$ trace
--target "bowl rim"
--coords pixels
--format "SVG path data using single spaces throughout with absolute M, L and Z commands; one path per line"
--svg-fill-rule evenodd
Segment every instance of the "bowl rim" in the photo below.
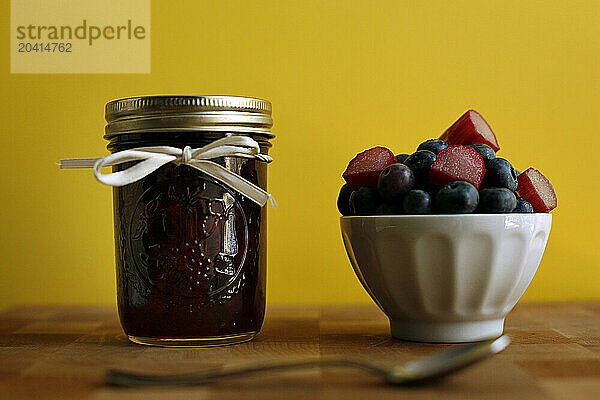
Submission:
M 552 213 L 471 213 L 469 214 L 406 214 L 396 215 L 392 214 L 386 215 L 376 215 L 354 216 L 340 216 L 340 219 L 344 220 L 355 219 L 369 219 L 392 218 L 400 219 L 417 218 L 427 219 L 444 217 L 445 218 L 466 218 L 489 217 L 525 216 L 541 216 L 545 215 L 551 217 Z

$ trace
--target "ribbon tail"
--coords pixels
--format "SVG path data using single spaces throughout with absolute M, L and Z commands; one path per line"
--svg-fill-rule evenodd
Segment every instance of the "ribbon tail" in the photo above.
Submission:
M 274 196 L 270 194 L 268 194 L 270 203 L 272 208 L 274 208 L 278 206 L 277 202 L 275 200 Z
M 272 195 L 261 188 L 220 165 L 208 160 L 191 160 L 186 164 L 204 173 L 225 184 L 234 190 L 240 193 L 260 206 L 264 206 L 269 200 L 272 206 L 276 204 Z
M 124 162 L 140 160 L 143 155 L 137 154 L 132 150 L 129 154 L 125 151 L 120 153 L 116 153 L 97 160 L 93 167 L 93 171 L 94 175 L 98 181 L 104 184 L 117 187 L 126 185 L 137 181 L 150 174 L 162 166 L 175 160 L 175 156 L 160 154 L 156 154 L 126 169 L 116 172 L 104 174 L 100 171 L 104 167 L 118 165 Z
M 94 164 L 100 158 L 77 158 L 75 159 L 61 159 L 57 165 L 62 169 L 72 169 L 89 168 L 93 168 Z

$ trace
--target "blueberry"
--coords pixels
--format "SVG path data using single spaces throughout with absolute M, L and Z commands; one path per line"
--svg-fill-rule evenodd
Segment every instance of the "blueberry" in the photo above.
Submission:
M 477 189 L 470 183 L 463 181 L 454 181 L 446 184 L 440 188 L 435 197 L 435 203 L 436 209 L 446 213 L 471 213 L 476 209 L 479 201 L 479 195 Z
M 418 146 L 417 151 L 422 150 L 427 150 L 432 152 L 437 155 L 441 150 L 445 149 L 449 145 L 447 143 L 441 140 L 437 139 L 431 139 L 422 143 Z
M 338 197 L 337 202 L 337 206 L 340 213 L 345 216 L 352 215 L 352 211 L 351 211 L 349 202 L 350 196 L 353 191 L 348 184 L 344 184 L 341 188 Z
M 405 165 L 400 163 L 396 163 L 388 166 L 380 173 L 377 186 L 377 189 L 382 198 L 387 201 L 394 202 L 392 201 L 400 200 L 405 193 L 412 189 L 415 180 L 411 169 Z
M 362 186 L 353 191 L 350 196 L 349 201 L 351 210 L 353 215 L 373 215 L 380 203 L 380 199 L 378 194 L 376 190 L 372 188 L 368 187 Z
M 522 198 L 518 196 L 516 198 L 516 206 L 512 211 L 512 212 L 517 213 L 533 213 L 534 211 L 532 206 L 529 202 Z
M 486 188 L 506 188 L 514 192 L 517 188 L 518 183 L 517 178 L 517 173 L 510 163 L 506 159 L 500 158 L 496 158 L 489 161 L 486 165 L 486 174 L 482 184 Z
M 403 214 L 401 203 L 395 202 L 392 203 L 386 202 L 380 204 L 377 208 L 375 212 L 376 215 L 396 215 Z
M 440 186 L 428 182 L 425 183 L 415 184 L 414 188 L 412 189 L 417 190 L 421 190 L 427 192 L 433 199 L 440 188 Z
M 395 156 L 398 163 L 404 163 L 406 159 L 411 155 L 402 153 Z
M 403 202 L 403 208 L 405 213 L 410 214 L 428 214 L 432 212 L 431 202 L 431 198 L 430 194 L 422 190 L 410 190 L 405 196 Z
M 414 153 L 406 160 L 404 164 L 408 166 L 412 171 L 414 175 L 416 183 L 423 184 L 429 182 L 429 171 L 431 166 L 436 159 L 436 154 L 428 150 L 419 150 Z
M 480 197 L 478 210 L 483 213 L 505 213 L 512 212 L 517 204 L 516 196 L 513 192 L 505 188 L 488 188 L 480 191 L 479 196 Z
M 496 158 L 496 154 L 494 150 L 489 146 L 485 144 L 475 143 L 469 145 L 468 146 L 473 148 L 481 155 L 484 160 L 484 163 L 487 165 L 489 161 Z

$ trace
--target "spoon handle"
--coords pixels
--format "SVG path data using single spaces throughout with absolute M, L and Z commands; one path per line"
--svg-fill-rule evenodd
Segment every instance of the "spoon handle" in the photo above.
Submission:
M 105 382 L 110 385 L 119 386 L 176 386 L 199 385 L 222 378 L 231 377 L 235 377 L 257 373 L 276 370 L 280 371 L 305 368 L 319 366 L 331 366 L 357 368 L 370 373 L 384 377 L 388 377 L 388 372 L 367 362 L 349 358 L 331 356 L 289 361 L 281 361 L 269 362 L 247 366 L 228 367 L 217 370 L 211 370 L 198 373 L 182 375 L 155 375 L 137 374 L 116 370 L 110 370 L 105 373 Z

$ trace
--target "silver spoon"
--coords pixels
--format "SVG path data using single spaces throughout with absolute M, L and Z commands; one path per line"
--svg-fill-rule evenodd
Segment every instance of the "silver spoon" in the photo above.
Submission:
M 260 372 L 295 369 L 318 366 L 353 367 L 383 377 L 387 383 L 397 385 L 414 384 L 443 377 L 499 352 L 508 346 L 510 339 L 506 334 L 498 338 L 460 346 L 409 362 L 389 369 L 385 369 L 366 361 L 344 357 L 330 356 L 292 361 L 281 361 L 265 363 L 249 366 L 241 366 L 231 367 L 192 374 L 178 375 L 146 375 L 129 373 L 115 370 L 108 370 L 105 376 L 105 382 L 110 385 L 134 387 L 147 386 L 199 385 L 223 378 L 245 375 Z

